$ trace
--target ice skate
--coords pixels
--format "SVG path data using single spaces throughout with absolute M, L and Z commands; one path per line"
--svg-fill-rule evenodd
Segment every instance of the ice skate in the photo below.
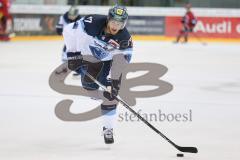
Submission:
M 112 128 L 110 129 L 103 127 L 103 131 L 104 141 L 106 144 L 113 144 L 114 142 L 113 133 L 113 129 Z

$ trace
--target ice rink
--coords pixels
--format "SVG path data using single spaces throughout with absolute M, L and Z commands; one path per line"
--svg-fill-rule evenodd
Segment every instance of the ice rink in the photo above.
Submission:
M 61 52 L 63 41 L 30 41 L 28 42 L 18 42 L 0 43 L 0 160 L 163 160 L 174 160 L 178 159 L 193 160 L 235 160 L 239 158 L 240 138 L 240 48 L 239 44 L 210 43 L 205 46 L 200 43 L 174 44 L 170 42 L 150 41 L 134 41 L 134 54 L 132 62 L 136 63 L 143 62 L 159 63 L 167 67 L 169 71 L 161 79 L 173 84 L 173 90 L 167 94 L 158 97 L 146 98 L 137 98 L 137 104 L 132 108 L 137 111 L 141 109 L 141 113 L 151 114 L 160 112 L 169 115 L 184 114 L 190 117 L 184 121 L 164 121 L 156 120 L 150 122 L 155 126 L 175 143 L 181 146 L 198 146 L 199 154 L 186 153 L 183 158 L 176 157 L 178 151 L 161 137 L 140 121 L 131 121 L 118 116 L 115 131 L 115 144 L 110 147 L 105 145 L 101 133 L 101 118 L 83 122 L 74 122 L 62 121 L 56 116 L 54 111 L 57 103 L 66 98 L 75 100 L 70 111 L 74 113 L 80 113 L 96 107 L 101 103 L 86 97 L 70 95 L 63 95 L 51 89 L 48 83 L 49 76 L 60 63 Z M 129 112 L 123 107 L 119 105 L 118 114 L 125 115 Z M 80 84 L 80 79 L 73 79 L 69 74 L 69 83 Z

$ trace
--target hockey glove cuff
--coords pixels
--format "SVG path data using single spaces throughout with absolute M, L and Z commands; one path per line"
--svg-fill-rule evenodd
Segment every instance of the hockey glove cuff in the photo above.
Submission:
M 73 71 L 74 71 L 81 67 L 83 58 L 82 57 L 81 52 L 67 52 L 68 66 L 69 69 Z
M 108 91 L 104 91 L 103 93 L 104 97 L 111 101 L 115 99 L 116 95 L 117 96 L 120 89 L 120 80 L 112 80 L 111 83 L 111 87 L 110 85 L 111 88 L 109 92 Z

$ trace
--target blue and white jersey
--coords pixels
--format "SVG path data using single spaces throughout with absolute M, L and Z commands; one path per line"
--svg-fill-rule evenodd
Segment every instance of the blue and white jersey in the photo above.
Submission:
M 126 28 L 120 31 L 115 35 L 105 34 L 104 29 L 106 25 L 107 21 L 107 16 L 101 15 L 88 15 L 76 22 L 68 25 L 64 28 L 63 34 L 65 45 L 66 43 L 67 52 L 81 52 L 82 55 L 90 55 L 94 57 L 100 61 L 106 61 L 111 60 L 114 55 L 119 54 L 124 54 L 127 60 L 130 61 L 132 53 L 132 40 L 130 35 Z
M 75 22 L 79 20 L 80 20 L 81 16 L 79 15 L 73 20 L 68 18 L 68 13 L 67 11 L 64 15 L 60 16 L 59 20 L 56 26 L 56 31 L 58 35 L 62 35 L 62 34 L 64 27 L 71 23 Z M 67 60 L 66 46 L 64 45 L 62 52 L 62 62 L 66 62 Z

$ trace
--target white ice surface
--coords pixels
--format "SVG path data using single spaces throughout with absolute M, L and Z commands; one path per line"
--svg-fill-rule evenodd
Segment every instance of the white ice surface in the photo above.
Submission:
M 87 98 L 68 95 L 62 95 L 52 90 L 48 84 L 49 75 L 60 63 L 62 41 L 35 41 L 33 42 L 20 42 L 0 43 L 0 160 L 126 160 L 168 160 L 181 159 L 176 157 L 177 150 L 162 138 L 141 122 L 117 122 L 115 132 L 115 144 L 110 147 L 104 145 L 101 133 L 101 118 L 85 122 L 68 122 L 62 121 L 55 116 L 54 111 L 56 104 L 65 98 L 75 99 L 71 111 L 78 113 L 93 108 L 100 103 Z M 157 113 L 160 108 L 163 113 L 185 113 L 192 109 L 192 121 L 180 122 L 157 121 L 151 123 L 177 144 L 183 146 L 196 146 L 199 150 L 199 154 L 185 154 L 184 160 L 235 160 L 239 159 L 240 141 L 240 48 L 239 44 L 210 43 L 206 47 L 198 43 L 183 44 L 173 44 L 169 42 L 144 42 L 136 41 L 134 45 L 134 51 L 133 62 L 151 62 L 165 65 L 169 70 L 161 79 L 170 82 L 175 88 L 169 93 L 159 97 L 137 99 L 137 105 L 133 108 L 137 110 L 142 109 L 141 113 Z M 123 107 L 119 105 L 119 113 L 127 112 Z M 80 80 L 71 80 L 73 84 L 78 84 Z

